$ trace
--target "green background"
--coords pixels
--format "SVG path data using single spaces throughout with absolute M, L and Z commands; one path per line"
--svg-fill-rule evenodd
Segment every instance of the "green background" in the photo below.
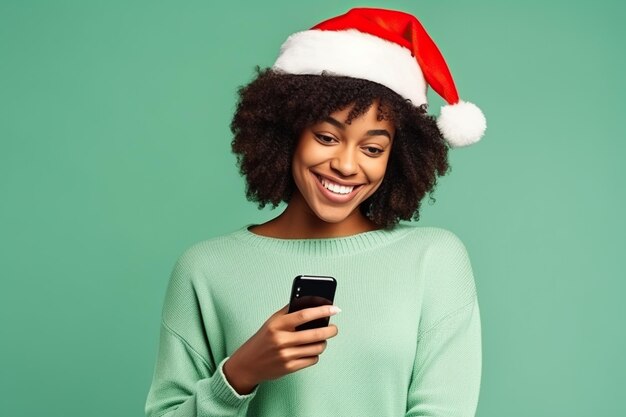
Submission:
M 245 198 L 245 187 L 230 150 L 230 120 L 235 107 L 237 87 L 250 81 L 256 65 L 271 66 L 285 37 L 357 5 L 403 9 L 419 17 L 446 57 L 462 98 L 477 103 L 487 116 L 488 128 L 484 139 L 472 147 L 451 150 L 452 173 L 440 179 L 432 206 L 425 198 L 420 223 L 452 229 L 468 247 L 478 288 L 483 330 L 483 377 L 477 416 L 626 416 L 623 397 L 626 351 L 623 268 L 617 265 L 624 254 L 625 138 L 623 123 L 625 11 L 619 2 L 531 1 L 387 1 L 377 3 L 327 0 L 311 2 L 275 1 L 256 2 L 8 1 L 0 2 L 0 255 L 1 267 L 0 406 L 5 416 L 142 416 L 156 356 L 160 312 L 167 281 L 176 258 L 191 244 L 278 215 L 282 208 L 260 210 Z M 431 110 L 435 115 L 443 101 L 430 91 Z

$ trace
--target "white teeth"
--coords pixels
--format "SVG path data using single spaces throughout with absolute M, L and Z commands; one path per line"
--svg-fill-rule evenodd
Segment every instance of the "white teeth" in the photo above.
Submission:
M 354 188 L 354 186 L 343 186 L 331 182 L 322 177 L 317 177 L 321 179 L 321 182 L 324 187 L 335 193 L 342 194 L 347 194 L 351 192 Z

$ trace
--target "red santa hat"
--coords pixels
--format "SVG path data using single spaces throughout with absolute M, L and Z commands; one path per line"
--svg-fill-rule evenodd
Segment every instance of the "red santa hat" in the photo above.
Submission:
M 460 100 L 451 74 L 441 53 L 417 18 L 405 12 L 376 8 L 353 8 L 344 14 L 324 21 L 307 30 L 295 33 L 288 37 L 281 47 L 279 55 L 272 68 L 283 72 L 295 74 L 320 74 L 324 71 L 331 74 L 364 79 L 384 85 L 410 101 L 416 106 L 427 105 L 427 87 L 431 87 L 449 104 L 442 106 L 437 124 L 445 140 L 453 147 L 467 146 L 477 142 L 483 135 L 486 128 L 486 120 L 481 110 L 472 103 Z

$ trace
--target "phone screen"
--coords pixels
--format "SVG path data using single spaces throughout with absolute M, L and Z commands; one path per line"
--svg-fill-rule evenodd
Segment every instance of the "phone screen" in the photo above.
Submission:
M 302 275 L 294 277 L 291 293 L 288 313 L 307 308 L 333 304 L 336 288 L 336 281 L 334 277 L 328 276 Z M 329 326 L 330 316 L 313 320 L 296 327 L 297 331 Z

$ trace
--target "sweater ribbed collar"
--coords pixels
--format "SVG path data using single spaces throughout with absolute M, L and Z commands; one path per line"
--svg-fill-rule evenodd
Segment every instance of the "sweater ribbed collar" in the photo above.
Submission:
M 352 254 L 380 247 L 402 237 L 416 227 L 398 222 L 392 229 L 381 229 L 364 232 L 348 236 L 324 238 L 296 239 L 287 239 L 264 236 L 254 233 L 248 229 L 258 224 L 248 224 L 232 233 L 234 237 L 255 247 L 273 252 L 289 253 L 295 255 L 334 256 Z

